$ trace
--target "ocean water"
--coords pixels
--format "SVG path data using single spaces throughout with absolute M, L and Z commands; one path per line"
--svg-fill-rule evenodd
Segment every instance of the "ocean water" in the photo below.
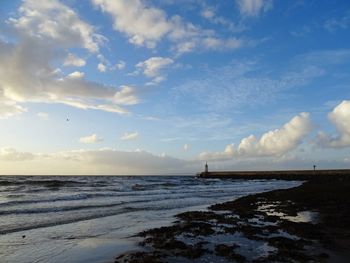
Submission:
M 135 234 L 146 229 L 169 224 L 176 219 L 172 217 L 178 213 L 191 210 L 201 210 L 212 204 L 235 199 L 244 195 L 276 189 L 282 189 L 297 186 L 301 182 L 274 180 L 235 180 L 201 179 L 190 176 L 133 176 L 97 177 L 83 176 L 77 177 L 1 176 L 0 181 L 0 262 L 113 262 L 114 257 L 118 254 L 134 248 L 137 241 Z

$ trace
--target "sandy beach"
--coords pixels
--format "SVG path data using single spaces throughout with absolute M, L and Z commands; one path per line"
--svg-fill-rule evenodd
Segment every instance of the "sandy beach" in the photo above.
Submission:
M 283 190 L 275 190 L 263 193 L 250 195 L 228 202 L 217 204 L 209 207 L 208 211 L 195 211 L 178 214 L 173 225 L 154 229 L 140 233 L 139 250 L 124 254 L 117 257 L 115 262 L 235 262 L 347 262 L 350 257 L 349 246 L 350 248 L 350 177 L 346 175 L 337 175 L 316 178 L 305 182 L 301 186 Z

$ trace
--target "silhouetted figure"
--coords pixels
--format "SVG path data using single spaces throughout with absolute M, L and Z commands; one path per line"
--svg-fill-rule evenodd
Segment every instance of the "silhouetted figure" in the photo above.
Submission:
M 316 165 L 313 165 L 314 173 L 316 170 Z
M 205 173 L 208 173 L 208 165 L 206 161 L 205 168 Z

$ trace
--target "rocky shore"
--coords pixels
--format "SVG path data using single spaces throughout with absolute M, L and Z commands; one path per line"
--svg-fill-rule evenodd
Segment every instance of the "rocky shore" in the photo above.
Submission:
M 298 187 L 285 190 L 278 190 L 246 196 L 233 201 L 211 206 L 207 211 L 196 211 L 179 214 L 173 225 L 149 230 L 138 234 L 141 239 L 140 249 L 118 256 L 115 261 L 119 263 L 164 262 L 347 262 L 350 257 L 350 176 L 346 175 L 335 175 L 311 179 Z

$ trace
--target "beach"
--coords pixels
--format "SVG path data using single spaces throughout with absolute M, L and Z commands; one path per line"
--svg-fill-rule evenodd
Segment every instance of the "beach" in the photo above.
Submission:
M 350 245 L 350 203 L 349 199 L 350 177 L 346 173 L 330 176 L 320 176 L 305 181 L 266 179 L 237 179 L 197 178 L 193 176 L 69 177 L 0 177 L 1 198 L 0 207 L 0 252 L 3 262 L 70 262 L 74 263 L 89 262 L 99 263 L 118 262 L 290 262 L 346 262 L 350 256 L 347 250 Z
M 277 190 L 245 196 L 235 200 L 210 206 L 207 211 L 196 211 L 181 213 L 176 216 L 176 222 L 172 225 L 141 232 L 139 236 L 141 239 L 138 250 L 120 255 L 115 262 L 254 262 L 348 262 L 350 242 L 350 176 L 341 174 L 334 176 L 325 176 L 317 177 L 291 189 Z
M 137 250 L 140 239 L 137 234 L 146 230 L 161 226 L 168 226 L 172 224 L 175 215 L 189 211 L 206 211 L 207 207 L 216 203 L 227 201 L 251 194 L 294 187 L 300 185 L 301 181 L 263 180 L 238 180 L 204 179 L 191 176 L 38 176 L 1 176 L 0 181 L 0 250 L 1 262 L 10 263 L 14 262 L 29 263 L 36 262 L 55 263 L 61 262 L 80 263 L 84 262 L 103 263 L 114 262 L 117 256 L 131 250 Z

